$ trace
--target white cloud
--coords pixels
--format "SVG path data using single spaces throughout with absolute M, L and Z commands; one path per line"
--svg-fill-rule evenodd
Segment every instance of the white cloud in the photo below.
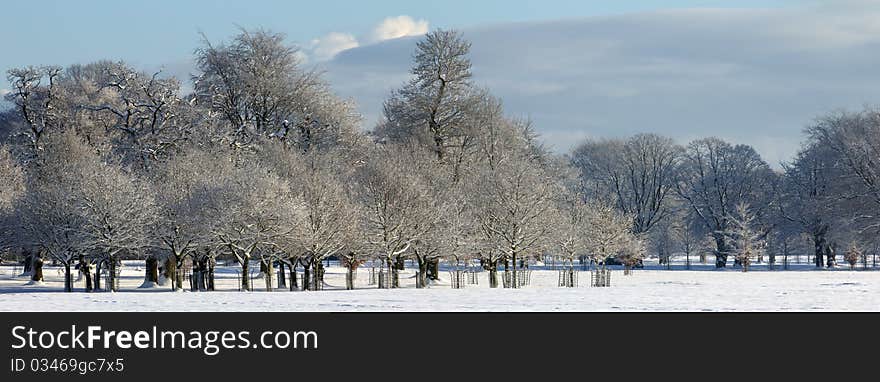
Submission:
M 0 97 L 2 97 L 12 92 L 10 91 L 12 90 L 7 89 L 0 89 Z
M 320 38 L 312 40 L 310 47 L 311 56 L 318 61 L 325 61 L 331 59 L 337 54 L 342 51 L 354 48 L 360 46 L 360 45 L 355 36 L 346 33 L 332 32 Z
M 377 25 L 365 36 L 360 39 L 349 33 L 333 32 L 313 40 L 305 48 L 301 61 L 305 63 L 312 61 L 321 62 L 333 59 L 338 53 L 361 46 L 364 43 L 371 44 L 403 37 L 422 35 L 428 32 L 429 24 L 426 20 L 416 20 L 409 16 L 402 15 L 400 16 L 386 18 Z
M 429 29 L 429 23 L 425 20 L 416 20 L 409 16 L 403 15 L 399 16 L 386 18 L 378 25 L 374 28 L 369 37 L 371 42 L 377 42 L 404 37 L 423 35 L 427 33 Z

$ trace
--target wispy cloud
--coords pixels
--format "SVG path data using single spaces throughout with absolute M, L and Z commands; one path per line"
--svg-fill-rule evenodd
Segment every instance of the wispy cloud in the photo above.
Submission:
M 317 61 L 325 61 L 331 59 L 337 54 L 342 51 L 354 48 L 360 46 L 360 45 L 355 36 L 346 33 L 332 32 L 320 38 L 312 40 L 309 49 L 311 53 Z

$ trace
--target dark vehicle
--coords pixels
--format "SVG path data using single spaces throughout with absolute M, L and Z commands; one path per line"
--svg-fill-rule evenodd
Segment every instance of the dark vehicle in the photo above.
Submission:
M 608 256 L 605 260 L 605 264 L 608 265 L 618 265 L 622 266 L 623 264 L 614 256 Z M 640 261 L 633 267 L 640 269 L 644 268 L 644 265 L 642 260 L 638 260 Z

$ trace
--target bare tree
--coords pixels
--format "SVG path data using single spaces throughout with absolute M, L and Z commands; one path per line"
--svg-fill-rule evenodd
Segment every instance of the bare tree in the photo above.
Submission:
M 14 91 L 6 95 L 6 99 L 14 104 L 26 126 L 24 134 L 28 139 L 31 150 L 31 155 L 35 156 L 39 154 L 41 139 L 45 132 L 64 123 L 63 119 L 58 118 L 58 111 L 55 104 L 57 100 L 57 78 L 61 75 L 62 69 L 57 66 L 46 66 L 42 67 L 29 67 L 17 69 L 12 69 L 7 72 L 7 79 L 12 85 Z
M 691 254 L 702 253 L 706 235 L 700 228 L 701 224 L 691 217 L 686 215 L 675 218 L 671 224 L 672 236 L 673 240 L 679 250 L 685 254 L 686 260 L 686 269 L 691 269 Z
M 580 171 L 582 197 L 601 199 L 613 204 L 623 212 L 634 217 L 633 231 L 637 234 L 648 233 L 653 226 L 663 221 L 672 211 L 671 201 L 676 184 L 675 170 L 681 154 L 681 148 L 668 138 L 650 134 L 639 134 L 625 140 L 588 141 L 578 146 L 571 155 L 572 164 Z
M 112 140 L 114 149 L 118 151 L 125 164 L 132 164 L 141 169 L 146 169 L 154 162 L 167 157 L 172 150 L 180 148 L 192 132 L 193 120 L 190 104 L 181 99 L 179 82 L 175 77 L 165 78 L 161 72 L 147 74 L 134 69 L 122 62 L 110 63 L 95 63 L 97 73 L 81 75 L 82 70 L 71 69 L 65 82 L 73 82 L 69 87 L 77 86 L 73 108 L 89 112 L 92 121 L 106 129 Z M 86 88 L 84 82 L 91 82 L 92 88 Z
M 846 187 L 839 187 L 839 183 L 846 183 L 841 170 L 837 167 L 840 162 L 835 152 L 827 145 L 816 143 L 810 143 L 800 150 L 792 163 L 784 165 L 785 175 L 782 182 L 781 192 L 780 215 L 786 222 L 796 225 L 799 230 L 810 235 L 813 242 L 815 263 L 818 268 L 825 265 L 824 259 L 831 253 L 831 247 L 828 239 L 832 224 L 842 216 L 840 209 L 843 205 L 839 197 Z
M 694 141 L 689 144 L 682 158 L 676 192 L 712 234 L 716 243 L 716 267 L 721 268 L 726 266 L 728 249 L 724 234 L 728 228 L 728 218 L 735 210 L 737 204 L 743 202 L 750 203 L 759 219 L 765 219 L 774 204 L 774 185 L 778 177 L 752 147 L 744 145 L 731 145 L 717 138 L 708 138 Z
M 825 183 L 818 183 L 819 190 L 825 194 L 818 194 L 816 203 L 819 203 L 813 214 L 824 219 L 819 223 L 831 223 L 835 226 L 851 231 L 862 241 L 877 235 L 880 230 L 880 171 L 880 164 L 877 160 L 877 155 L 880 151 L 880 111 L 874 108 L 867 108 L 858 112 L 836 112 L 820 118 L 806 130 L 812 151 L 820 152 L 821 157 L 817 161 L 822 171 L 817 173 Z M 817 253 L 821 247 L 826 256 L 828 268 L 834 266 L 833 243 L 829 243 L 825 236 L 832 234 L 847 236 L 843 229 L 829 229 L 824 236 L 818 236 Z

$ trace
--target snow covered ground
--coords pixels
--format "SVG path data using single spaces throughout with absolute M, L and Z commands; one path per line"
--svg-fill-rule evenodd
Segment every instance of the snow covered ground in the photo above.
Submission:
M 328 268 L 325 278 L 327 290 L 315 292 L 260 291 L 264 284 L 260 279 L 253 283 L 258 292 L 237 292 L 237 266 L 218 268 L 217 292 L 191 292 L 171 293 L 168 288 L 138 289 L 143 280 L 143 269 L 136 263 L 128 263 L 122 272 L 121 291 L 116 293 L 62 293 L 63 275 L 55 268 L 47 266 L 44 271 L 46 282 L 42 285 L 26 285 L 27 277 L 16 277 L 13 267 L 0 267 L 0 311 L 349 311 L 818 311 L 880 311 L 880 271 L 864 270 L 816 270 L 805 263 L 787 271 L 770 271 L 758 266 L 748 274 L 732 269 L 718 271 L 707 265 L 696 266 L 693 270 L 683 270 L 681 265 L 667 271 L 650 262 L 646 268 L 626 277 L 619 269 L 613 272 L 613 286 L 609 288 L 589 288 L 589 272 L 580 272 L 580 286 L 576 288 L 557 288 L 557 272 L 546 267 L 533 267 L 531 286 L 516 290 L 488 288 L 487 272 L 480 273 L 479 285 L 468 285 L 463 289 L 452 289 L 445 281 L 426 289 L 414 289 L 413 270 L 401 271 L 403 289 L 379 290 L 368 284 L 368 269 L 360 269 L 356 291 L 344 291 L 344 269 L 337 266 Z M 78 282 L 75 289 L 81 290 L 84 283 Z

